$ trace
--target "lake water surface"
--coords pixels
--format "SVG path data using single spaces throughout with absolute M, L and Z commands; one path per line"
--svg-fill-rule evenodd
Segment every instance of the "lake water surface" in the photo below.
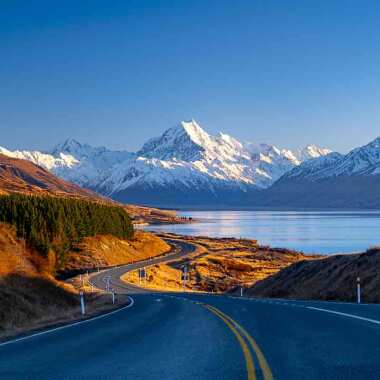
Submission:
M 193 212 L 179 212 L 179 215 L 190 217 L 201 221 L 192 224 L 151 226 L 150 230 L 170 232 L 189 235 L 200 235 L 214 237 L 240 237 L 257 239 L 260 244 L 276 247 L 285 247 L 303 251 L 309 253 L 322 253 L 326 254 L 339 253 L 346 253 L 362 251 L 371 246 L 380 245 L 380 212 L 306 212 L 272 211 L 195 211 Z

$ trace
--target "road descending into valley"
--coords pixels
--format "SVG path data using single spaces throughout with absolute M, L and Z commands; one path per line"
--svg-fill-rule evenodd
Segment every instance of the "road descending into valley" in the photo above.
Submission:
M 112 287 L 119 293 L 133 293 L 127 306 L 106 315 L 72 325 L 0 344 L 0 379 L 122 379 L 151 380 L 155 379 L 186 380 L 288 379 L 292 380 L 303 379 L 380 379 L 380 305 L 348 304 L 328 302 L 311 302 L 265 299 L 260 300 L 226 295 L 167 293 L 149 293 L 123 283 L 118 279 L 124 272 L 148 265 L 144 262 L 101 272 L 92 277 L 93 283 L 100 288 L 105 288 L 104 276 L 111 276 Z M 187 256 L 194 248 L 182 243 L 181 252 L 173 253 L 171 259 Z M 167 257 L 151 260 L 149 264 L 168 260 Z

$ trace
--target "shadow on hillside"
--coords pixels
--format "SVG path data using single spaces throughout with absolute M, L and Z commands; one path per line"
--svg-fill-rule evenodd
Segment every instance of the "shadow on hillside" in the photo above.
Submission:
M 10 330 L 14 331 L 18 329 L 26 328 L 33 322 L 46 319 L 56 315 L 57 316 L 65 312 L 73 306 L 78 304 L 77 296 L 61 287 L 51 280 L 43 277 L 32 277 L 15 274 L 11 274 L 0 277 L 0 335 Z

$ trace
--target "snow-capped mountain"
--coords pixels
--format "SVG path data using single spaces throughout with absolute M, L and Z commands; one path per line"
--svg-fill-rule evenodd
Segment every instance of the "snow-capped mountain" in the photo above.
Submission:
M 368 144 L 354 149 L 345 155 L 337 153 L 331 153 L 324 156 L 309 160 L 290 171 L 284 175 L 283 180 L 290 178 L 307 179 L 313 181 L 334 177 L 353 176 L 375 175 L 380 174 L 380 136 Z
M 52 172 L 56 175 L 60 177 L 84 187 L 90 187 L 100 179 L 108 169 L 117 164 L 124 161 L 133 156 L 133 154 L 126 152 L 108 150 L 103 147 L 98 147 L 94 148 L 87 144 L 81 144 L 73 139 L 69 139 L 47 152 L 31 151 L 10 151 L 0 146 L 0 154 L 16 158 L 28 160 Z
M 257 199 L 261 206 L 268 207 L 334 208 L 367 209 L 380 208 L 380 138 L 378 138 L 366 145 L 355 149 L 345 155 L 337 153 L 331 153 L 322 157 L 309 160 L 287 172 Z
M 112 151 L 103 147 L 95 148 L 70 139 L 58 145 L 49 152 L 10 151 L 0 147 L 0 153 L 10 156 L 29 160 L 51 171 L 58 176 L 122 201 L 154 203 L 162 197 L 185 196 L 191 201 L 196 194 L 207 194 L 213 198 L 221 198 L 227 194 L 238 194 L 269 187 L 284 174 L 311 158 L 323 156 L 332 152 L 327 149 L 322 149 L 312 145 L 293 151 L 265 144 L 257 144 L 241 142 L 223 133 L 213 136 L 205 131 L 192 119 L 169 129 L 160 136 L 149 140 L 138 152 Z

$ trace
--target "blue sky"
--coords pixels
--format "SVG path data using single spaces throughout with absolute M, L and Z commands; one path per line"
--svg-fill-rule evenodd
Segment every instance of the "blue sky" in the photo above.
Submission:
M 223 131 L 240 139 L 271 143 L 292 148 L 312 142 L 344 152 L 380 135 L 380 25 L 379 21 L 380 3 L 375 1 L 319 1 L 297 0 L 288 1 L 250 0 L 99 1 L 95 0 L 35 1 L 2 0 L 0 7 L 0 145 L 12 148 L 47 148 L 69 137 L 97 145 L 133 150 L 138 148 L 146 139 L 157 135 L 180 120 L 194 118 L 211 133 Z

